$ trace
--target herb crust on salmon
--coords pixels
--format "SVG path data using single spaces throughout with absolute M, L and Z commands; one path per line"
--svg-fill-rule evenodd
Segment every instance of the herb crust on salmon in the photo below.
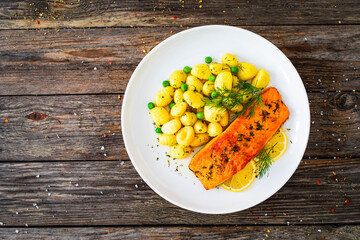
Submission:
M 289 117 L 289 110 L 282 101 L 280 94 L 275 87 L 270 87 L 260 95 L 264 104 L 261 106 L 256 106 L 254 113 L 250 118 L 245 114 L 235 119 L 225 131 L 213 139 L 195 155 L 189 165 L 189 169 L 199 178 L 206 190 L 211 189 L 222 183 L 244 168 L 248 162 L 256 156 L 281 126 Z

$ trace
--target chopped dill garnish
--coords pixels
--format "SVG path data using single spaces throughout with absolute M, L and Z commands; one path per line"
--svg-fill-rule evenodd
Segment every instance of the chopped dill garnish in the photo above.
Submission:
M 262 107 L 263 103 L 261 96 L 261 89 L 257 88 L 246 82 L 240 82 L 232 88 L 238 90 L 231 90 L 216 88 L 216 92 L 218 93 L 218 97 L 213 99 L 209 99 L 205 101 L 205 105 L 209 106 L 221 108 L 225 108 L 230 110 L 239 106 L 242 105 L 243 107 L 241 111 L 235 113 L 234 118 L 247 114 L 246 117 L 251 118 L 255 114 L 255 110 L 257 106 Z M 251 98 L 248 102 L 249 96 Z
M 270 154 L 270 153 L 276 145 L 277 143 L 272 146 L 267 148 L 263 148 L 258 154 L 256 157 L 259 160 L 255 162 L 258 170 L 258 174 L 257 175 L 260 180 L 269 170 L 273 160 Z

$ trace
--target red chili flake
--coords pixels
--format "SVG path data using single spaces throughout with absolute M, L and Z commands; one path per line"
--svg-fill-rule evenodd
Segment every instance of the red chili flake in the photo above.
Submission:
M 140 10 L 141 9 L 137 9 L 138 13 Z
M 114 64 L 112 63 L 114 62 L 109 62 L 110 65 Z
M 325 239 L 325 236 L 322 236 L 322 239 Z
M 317 180 L 317 184 L 320 185 L 321 183 L 321 181 L 319 180 Z
M 40 21 L 38 20 L 35 22 L 38 24 L 40 24 Z
M 331 209 L 331 212 L 334 213 L 335 213 L 335 209 Z
M 304 4 L 304 1 L 300 2 L 303 4 Z
M 324 103 L 324 107 L 326 107 L 327 103 Z
M 269 210 L 272 208 L 270 207 L 266 208 Z
M 61 124 L 63 123 L 59 120 L 57 120 L 59 124 Z
M 89 13 L 89 17 L 92 17 L 91 13 L 90 15 Z
M 177 19 L 177 16 L 175 15 L 174 14 L 173 19 Z
M 346 198 L 345 203 L 346 203 L 350 205 L 350 201 L 347 199 Z
M 10 121 L 7 119 L 5 119 L 5 123 L 8 123 Z
M 102 138 L 106 138 L 107 137 L 107 133 L 106 135 L 105 133 L 101 135 Z
M 250 210 L 249 213 L 253 215 L 254 213 L 254 212 Z
M 124 97 L 124 96 L 122 96 L 121 98 L 123 101 Z
M 273 217 L 275 220 L 276 215 L 272 215 L 272 219 Z

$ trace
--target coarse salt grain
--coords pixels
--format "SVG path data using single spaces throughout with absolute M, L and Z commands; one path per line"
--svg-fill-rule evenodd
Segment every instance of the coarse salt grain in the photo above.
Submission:
M 77 116 L 77 113 L 74 113 L 74 116 Z
M 101 148 L 101 150 L 104 150 L 105 149 L 103 145 Z
M 321 229 L 316 230 L 319 232 L 322 232 Z
M 138 186 L 139 185 L 135 184 L 135 188 L 138 188 Z
M 37 176 L 36 174 L 36 178 L 39 178 L 40 177 L 39 173 Z
M 16 228 L 15 233 L 19 233 L 19 229 L 18 231 Z
M 74 185 L 77 187 L 80 185 L 77 183 Z
M 0 221 L 0 225 L 3 225 L 5 223 L 1 222 Z
M 124 163 L 126 162 L 122 161 L 121 160 L 120 165 L 124 165 Z
M 28 227 L 28 224 L 25 224 L 26 227 Z
M 14 213 L 17 215 L 20 213 L 16 212 Z
M 104 192 L 100 191 L 100 194 L 103 195 L 103 193 Z
M 105 158 L 107 155 L 105 152 L 104 154 Z
M 94 70 L 97 70 L 97 67 L 94 67 Z
M 338 141 L 341 141 L 340 137 L 339 139 L 338 137 Z
M 291 225 L 290 224 L 290 222 L 287 222 L 287 226 Z
M 51 193 L 48 193 L 48 196 L 51 196 Z

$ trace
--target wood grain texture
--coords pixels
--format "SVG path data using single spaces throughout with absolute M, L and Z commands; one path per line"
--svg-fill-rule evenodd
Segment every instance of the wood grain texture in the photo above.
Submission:
M 360 238 L 360 225 L 348 226 L 316 225 L 314 226 L 249 226 L 245 227 L 239 226 L 198 227 L 130 227 L 110 227 L 68 228 L 0 228 L 0 237 L 4 239 L 18 239 L 16 240 L 25 239 L 29 240 L 36 239 L 58 240 L 83 239 L 132 239 L 130 240 L 154 239 L 158 240 L 169 239 L 177 240 L 182 239 L 226 239 L 230 240 L 235 239 L 239 240 L 260 239 L 270 239 L 317 240 L 321 239 L 332 240 L 342 239 L 343 240 L 354 240 Z
M 254 25 L 273 25 L 338 24 L 340 20 L 342 24 L 360 24 L 360 17 L 357 11 L 360 7 L 360 2 L 355 0 L 311 1 L 295 1 L 268 0 L 242 1 L 210 0 L 201 2 L 197 1 L 186 1 L 182 2 L 177 0 L 143 1 L 81 0 L 57 1 L 35 0 L 7 0 L 0 3 L 0 29 L 39 28 L 87 27 L 140 26 L 177 26 L 181 25 L 194 26 L 209 24 Z
M 172 35 L 171 31 L 178 32 L 186 28 L 140 28 L 118 29 L 63 29 L 58 32 L 54 30 L 8 30 L 0 31 L 0 91 L 0 95 L 29 95 L 52 94 L 77 94 L 124 93 L 127 84 L 133 71 L 146 53 L 163 40 Z M 357 48 L 360 44 L 360 25 L 355 26 L 269 26 L 245 27 L 248 29 L 268 39 L 281 49 L 296 67 L 308 91 L 343 91 L 360 90 L 360 52 Z M 170 74 L 174 69 L 168 69 Z
M 360 200 L 360 176 L 358 172 L 360 165 L 360 158 L 341 158 L 343 159 L 303 160 L 294 174 L 289 181 L 280 191 L 264 202 L 248 210 L 236 213 L 223 215 L 214 215 L 200 214 L 181 209 L 163 199 L 152 191 L 140 178 L 130 162 L 110 161 L 80 162 L 2 163 L 0 174 L 2 181 L 0 185 L 0 220 L 4 227 L 9 226 L 23 227 L 26 223 L 30 226 L 72 226 L 121 225 L 167 225 L 178 224 L 225 225 L 229 224 L 242 225 L 254 225 L 293 224 L 297 225 L 306 224 L 333 224 L 360 223 L 360 210 L 357 205 Z M 179 174 L 169 168 L 175 175 Z M 350 205 L 344 202 L 349 199 Z M 337 174 L 335 180 L 333 172 Z M 148 161 L 156 161 L 154 158 Z M 167 167 L 166 161 L 163 167 Z
M 116 94 L 104 95 L 26 96 L 0 97 L 0 161 L 86 160 L 129 160 L 126 152 L 121 133 L 121 96 Z M 311 122 L 310 139 L 304 157 L 327 157 L 360 156 L 360 148 L 358 144 L 360 140 L 359 128 L 360 116 L 360 94 L 355 92 L 324 93 L 314 92 L 309 94 L 311 113 Z M 39 121 L 34 121 L 26 117 L 32 113 L 42 113 L 49 116 Z M 149 128 L 153 127 L 149 118 Z M 100 150 L 103 145 L 106 150 Z M 143 111 L 149 111 L 144 107 Z

